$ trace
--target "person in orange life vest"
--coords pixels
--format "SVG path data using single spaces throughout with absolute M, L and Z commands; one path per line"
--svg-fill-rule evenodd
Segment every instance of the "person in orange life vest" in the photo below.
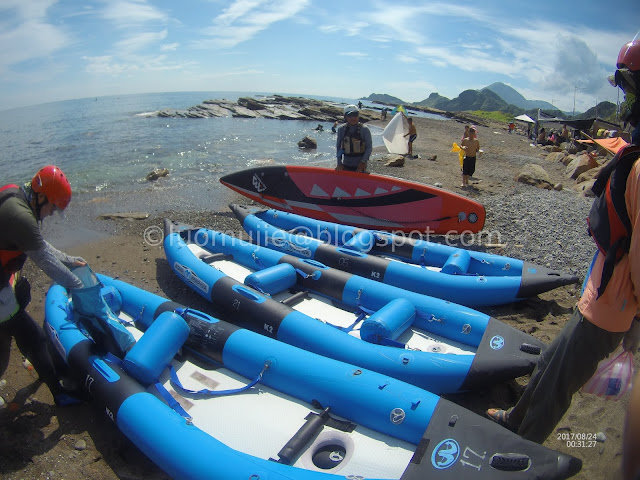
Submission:
M 57 405 L 62 406 L 78 403 L 77 399 L 68 394 L 62 386 L 46 344 L 46 337 L 44 331 L 25 310 L 31 298 L 29 282 L 19 274 L 28 257 L 53 280 L 64 287 L 75 288 L 83 286 L 80 281 L 67 267 L 87 265 L 81 257 L 72 257 L 56 249 L 42 238 L 39 226 L 43 219 L 66 208 L 71 198 L 71 188 L 65 174 L 56 166 L 46 166 L 37 172 L 30 183 L 22 187 L 12 184 L 0 187 L 0 375 L 4 374 L 9 361 L 11 338 L 15 339 L 18 348 L 32 364 L 39 377 L 49 388 Z
M 510 411 L 495 409 L 486 410 L 489 417 L 513 430 L 526 439 L 541 443 L 550 435 L 571 404 L 572 397 L 594 374 L 600 361 L 616 349 L 621 342 L 626 351 L 637 352 L 640 341 L 640 322 L 637 318 L 640 301 L 640 161 L 640 148 L 632 144 L 624 149 L 610 162 L 615 168 L 604 168 L 595 184 L 606 185 L 606 193 L 596 197 L 589 216 L 589 227 L 598 247 L 580 298 L 571 318 L 560 333 L 543 353 L 522 396 Z M 640 79 L 640 41 L 633 41 L 620 50 L 614 84 L 621 87 L 625 93 L 635 95 L 635 102 L 627 121 L 634 127 L 633 142 L 639 142 L 640 104 L 636 88 Z M 617 243 L 610 242 L 611 233 L 621 231 L 615 226 L 627 217 L 628 228 Z M 615 210 L 618 220 L 606 213 Z M 594 184 L 594 192 L 604 190 Z

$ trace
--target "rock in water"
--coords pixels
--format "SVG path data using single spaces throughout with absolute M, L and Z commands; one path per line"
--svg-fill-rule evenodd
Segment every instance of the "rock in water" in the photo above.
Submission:
M 148 181 L 154 181 L 161 177 L 165 177 L 169 174 L 169 170 L 166 168 L 157 168 L 152 171 L 148 173 L 146 177 Z
M 299 143 L 298 141 L 298 147 L 304 149 L 317 149 L 317 141 L 309 136 L 305 136 Z

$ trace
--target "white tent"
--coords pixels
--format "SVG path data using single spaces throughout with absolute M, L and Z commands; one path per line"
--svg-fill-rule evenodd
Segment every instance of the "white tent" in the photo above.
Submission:
M 527 115 L 525 113 L 514 118 L 514 120 L 517 120 L 529 123 L 535 123 L 535 120 L 532 119 Z

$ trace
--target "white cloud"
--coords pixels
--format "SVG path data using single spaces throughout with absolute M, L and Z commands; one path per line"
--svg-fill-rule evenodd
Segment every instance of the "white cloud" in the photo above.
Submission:
M 167 14 L 153 7 L 143 0 L 134 0 L 130 1 L 120 0 L 108 1 L 102 12 L 105 19 L 110 21 L 115 24 L 117 28 L 126 28 L 133 27 L 152 22 L 165 23 L 169 20 Z
M 249 68 L 245 69 L 238 69 L 225 71 L 221 71 L 213 73 L 206 74 L 203 78 L 210 79 L 217 79 L 233 77 L 243 77 L 261 75 L 265 73 L 263 70 L 252 68 L 252 69 Z
M 222 47 L 232 47 L 249 40 L 262 31 L 268 28 L 275 23 L 293 18 L 310 4 L 310 0 L 237 0 L 214 19 L 212 27 L 206 29 L 204 33 L 210 37 L 214 45 Z M 205 42 L 200 42 L 203 47 Z
M 353 51 L 351 52 L 339 52 L 338 55 L 341 56 L 353 57 L 355 58 L 359 57 L 361 58 L 370 56 L 366 53 L 362 52 L 357 52 Z
M 132 69 L 131 65 L 116 62 L 112 56 L 96 56 L 92 57 L 86 56 L 82 58 L 87 62 L 86 71 L 89 73 L 99 75 L 109 75 L 113 76 L 121 74 Z
M 86 64 L 85 70 L 91 74 L 102 76 L 106 75 L 116 77 L 124 75 L 131 75 L 137 73 L 181 70 L 192 64 L 186 63 L 181 64 L 169 62 L 165 55 L 149 56 L 134 56 L 123 59 L 109 55 L 104 56 L 82 57 Z
M 410 64 L 414 63 L 418 63 L 420 61 L 414 56 L 413 56 L 402 54 L 400 54 L 395 57 L 399 62 L 404 63 Z
M 0 33 L 0 73 L 4 73 L 13 66 L 22 62 L 44 58 L 67 46 L 71 43 L 71 38 L 64 30 L 46 22 L 46 11 L 55 2 L 42 0 L 30 2 L 24 2 L 17 0 L 6 0 L 0 6 L 3 18 Z
M 385 92 L 403 92 L 397 94 L 389 93 L 392 95 L 396 96 L 406 102 L 418 102 L 426 99 L 429 93 L 437 91 L 437 87 L 430 82 L 418 80 L 414 80 L 410 81 L 395 81 L 387 82 L 385 86 Z
M 168 32 L 166 29 L 159 32 L 144 32 L 131 35 L 115 43 L 114 48 L 118 51 L 127 54 L 139 51 L 144 49 L 163 40 L 167 37 Z
M 166 44 L 161 46 L 161 50 L 164 51 L 176 51 L 180 45 L 179 43 L 173 43 L 169 44 Z
M 31 0 L 27 1 L 23 0 L 3 0 L 0 4 L 0 12 L 4 12 L 3 17 L 7 11 L 12 11 L 21 19 L 33 19 L 37 18 L 40 19 L 45 17 L 48 9 L 58 1 L 56 0 Z

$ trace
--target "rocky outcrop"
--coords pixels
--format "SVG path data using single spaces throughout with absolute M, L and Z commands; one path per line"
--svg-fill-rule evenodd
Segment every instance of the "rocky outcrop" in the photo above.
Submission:
M 566 152 L 562 151 L 560 152 L 553 152 L 548 155 L 547 155 L 546 159 L 548 162 L 555 163 L 559 162 L 564 164 L 566 165 L 569 163 L 565 163 L 565 159 L 569 156 Z
M 567 178 L 575 182 L 569 188 L 585 196 L 592 197 L 593 195 L 591 188 L 597 176 L 604 165 L 608 162 L 607 158 L 599 156 L 597 151 L 591 148 L 583 151 L 584 145 L 579 143 L 580 149 L 572 148 L 573 143 L 562 144 L 563 151 L 550 153 L 546 156 L 546 160 L 551 163 L 559 162 L 566 166 L 565 170 L 565 174 Z
M 305 136 L 302 140 L 298 142 L 298 147 L 302 149 L 317 149 L 317 141 L 311 137 L 307 136 Z
M 384 165 L 390 167 L 403 167 L 405 163 L 405 157 L 404 155 L 396 154 L 388 154 L 383 157 L 382 160 L 385 161 Z
M 539 188 L 552 189 L 555 187 L 551 182 L 549 175 L 543 167 L 535 164 L 526 164 L 515 177 L 515 181 L 535 186 Z
M 157 180 L 161 177 L 163 177 L 169 175 L 169 170 L 166 168 L 155 168 L 154 170 L 147 174 L 146 179 L 149 181 L 153 181 Z
M 233 102 L 226 100 L 206 100 L 200 104 L 191 107 L 185 110 L 166 108 L 156 114 L 161 117 L 198 118 L 232 117 L 243 118 L 264 118 L 284 120 L 308 120 L 326 122 L 343 121 L 343 106 L 326 101 L 317 100 L 299 97 L 286 97 L 276 95 L 262 98 L 244 97 L 239 98 L 237 102 Z M 364 123 L 378 117 L 380 113 L 365 109 L 360 112 L 360 120 Z
M 567 166 L 566 170 L 566 174 L 572 179 L 576 179 L 582 174 L 587 171 L 595 168 L 599 166 L 599 165 L 593 156 L 586 153 L 579 155 L 572 160 Z

